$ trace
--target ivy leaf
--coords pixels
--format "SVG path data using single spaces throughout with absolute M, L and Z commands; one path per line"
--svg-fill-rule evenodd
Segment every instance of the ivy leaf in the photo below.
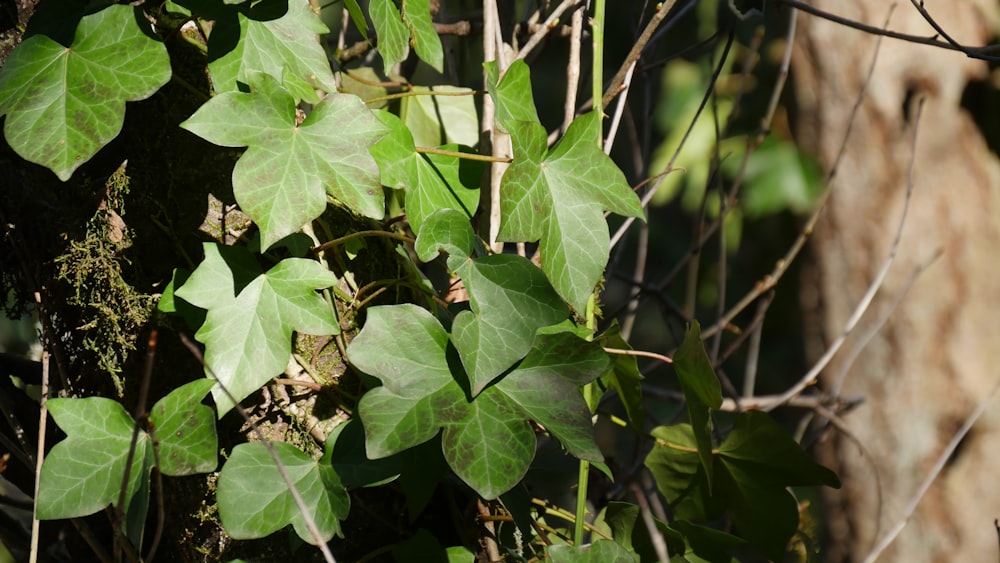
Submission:
M 373 218 L 384 217 L 384 202 L 377 166 L 368 149 L 387 131 L 356 96 L 336 93 L 328 94 L 314 109 L 301 125 L 296 124 L 294 100 L 270 75 L 256 74 L 251 82 L 252 93 L 229 92 L 216 96 L 200 108 L 182 127 L 218 145 L 249 148 L 237 163 L 233 173 L 234 194 L 240 206 L 260 228 L 264 250 L 317 217 L 325 210 L 327 193 L 358 213 Z
M 373 146 L 371 152 L 377 163 L 382 174 L 381 180 L 384 185 L 406 191 L 406 209 L 407 217 L 414 232 L 419 233 L 424 220 L 433 212 L 443 209 L 457 209 L 466 213 L 467 221 L 471 219 L 479 203 L 479 192 L 478 183 L 482 170 L 481 164 L 461 161 L 456 157 L 442 155 L 418 153 L 409 130 L 398 117 L 386 111 L 379 111 L 375 114 L 388 129 L 389 133 Z M 449 150 L 456 150 L 457 146 L 445 146 Z
M 163 44 L 145 35 L 135 22 L 135 12 L 131 6 L 114 5 L 81 19 L 72 45 L 68 48 L 43 35 L 34 35 L 15 48 L 0 71 L 0 114 L 7 114 L 4 132 L 8 143 L 23 158 L 51 169 L 62 181 L 68 180 L 76 169 L 95 155 L 97 151 L 117 136 L 123 125 L 126 101 L 147 99 L 170 79 L 171 73 L 169 57 Z
M 487 80 L 487 88 L 496 108 L 496 121 L 507 131 L 514 122 L 521 121 L 533 123 L 540 123 L 534 104 L 531 84 L 529 66 L 519 58 L 507 68 L 501 81 L 499 68 L 496 62 L 492 61 L 484 63 L 484 67 Z
M 598 540 L 589 545 L 583 546 L 555 545 L 549 548 L 548 552 L 553 563 L 636 563 L 636 559 L 627 549 L 610 540 Z
M 477 240 L 469 219 L 465 214 L 454 209 L 447 208 L 438 210 L 429 216 L 423 226 L 414 246 L 416 252 L 419 259 L 424 262 L 430 262 L 442 251 L 448 253 L 447 264 L 450 271 L 457 271 L 471 256 Z
M 654 447 L 646 457 L 645 466 L 649 469 L 655 480 L 659 491 L 671 506 L 676 518 L 702 521 L 715 519 L 723 514 L 726 508 L 721 496 L 710 497 L 704 470 L 698 455 L 696 438 L 690 424 L 681 423 L 669 426 L 662 426 L 652 429 L 651 434 L 655 439 Z
M 407 128 L 412 134 L 416 145 L 431 147 L 447 144 L 455 144 L 472 147 L 479 143 L 479 123 L 475 105 L 474 89 L 442 85 L 435 86 L 411 86 L 412 95 L 404 98 L 400 101 L 400 116 Z
M 626 411 L 629 421 L 633 427 L 640 430 L 644 430 L 646 417 L 642 397 L 641 382 L 644 378 L 639 371 L 635 357 L 618 354 L 614 354 L 611 370 L 600 378 L 602 389 L 610 387 L 615 389 Z M 622 338 L 619 324 L 615 320 L 612 325 L 599 339 L 603 346 L 621 350 L 632 350 L 631 346 Z M 595 411 L 600 397 L 594 395 L 594 403 L 590 405 L 591 411 Z
M 693 320 L 686 333 L 684 340 L 674 356 L 673 366 L 678 377 L 684 394 L 688 412 L 697 446 L 698 454 L 707 476 L 713 475 L 712 464 L 712 444 L 710 408 L 718 409 L 722 403 L 721 386 L 702 343 L 699 323 Z M 713 479 L 708 478 L 710 492 Z
M 411 43 L 418 57 L 440 73 L 443 72 L 443 50 L 440 38 L 434 28 L 430 13 L 430 0 L 403 0 L 403 9 L 402 16 L 409 28 L 412 36 Z
M 724 494 L 728 497 L 738 530 L 752 542 L 766 555 L 774 559 L 780 559 L 788 542 L 798 527 L 799 517 L 797 503 L 787 488 L 791 486 L 823 485 L 839 488 L 840 482 L 835 473 L 811 460 L 796 442 L 766 413 L 758 411 L 746 411 L 739 415 L 731 432 L 718 451 Z
M 214 375 L 238 402 L 261 387 L 270 379 L 284 370 L 291 352 L 291 337 L 293 330 L 316 335 L 336 334 L 339 330 L 329 306 L 315 290 L 333 286 L 336 282 L 335 276 L 317 262 L 308 259 L 290 258 L 281 261 L 264 274 L 258 276 L 235 296 L 217 296 L 212 303 L 202 299 L 211 293 L 204 285 L 226 285 L 226 272 L 220 271 L 214 275 L 198 276 L 203 266 L 211 272 L 219 270 L 218 259 L 199 266 L 187 283 L 175 293 L 193 304 L 208 310 L 205 322 L 195 337 L 206 346 L 205 359 L 207 372 Z M 220 418 L 234 406 L 222 388 L 215 387 L 212 391 Z
M 575 120 L 565 135 L 550 153 L 546 151 L 546 131 L 540 124 L 520 121 L 514 122 L 509 126 L 515 158 L 501 181 L 501 223 L 498 239 L 509 242 L 526 242 L 540 240 L 542 267 L 556 289 L 577 311 L 582 311 L 601 276 L 609 256 L 609 231 L 602 212 L 606 209 L 623 215 L 639 217 L 643 215 L 641 204 L 626 182 L 623 174 L 597 144 L 600 115 L 592 112 Z
M 633 504 L 621 502 L 610 502 L 605 510 L 604 520 L 612 531 L 614 541 L 631 553 L 639 556 L 640 561 L 656 561 L 656 554 L 649 530 L 643 522 L 639 506 Z M 671 528 L 660 520 L 654 519 L 654 523 L 666 542 L 669 553 L 676 554 L 684 551 L 684 539 L 681 534 Z
M 345 5 L 350 15 L 351 19 L 365 40 L 369 41 L 368 32 L 368 24 L 364 14 L 357 0 L 346 0 Z
M 210 407 L 203 405 L 201 401 L 216 382 L 206 379 L 199 379 L 177 388 L 155 404 L 150 412 L 149 421 L 159 443 L 159 471 L 166 475 L 181 476 L 214 471 L 218 463 L 217 457 L 218 444 L 213 411 Z
M 401 14 L 392 0 L 370 0 L 369 7 L 369 14 L 376 32 L 378 41 L 378 50 L 383 60 L 384 73 L 388 75 L 394 65 L 402 61 L 407 57 L 409 49 L 409 40 L 410 32 L 403 20 Z
M 595 461 L 603 460 L 595 444 L 588 411 L 579 388 L 599 375 L 607 366 L 608 358 L 598 346 L 582 341 L 571 332 L 540 332 L 530 352 L 517 369 L 470 401 L 467 397 L 468 382 L 448 346 L 449 336 L 429 312 L 413 305 L 371 307 L 366 325 L 348 348 L 348 355 L 358 368 L 380 379 L 384 385 L 367 392 L 358 406 L 365 429 L 368 455 L 377 460 L 428 441 L 442 430 L 442 451 L 451 469 L 483 497 L 492 499 L 515 486 L 522 479 L 534 455 L 536 439 L 527 419 L 534 420 L 548 429 L 575 456 Z
M 220 518 L 227 533 L 235 539 L 252 539 L 264 537 L 290 524 L 301 539 L 315 546 L 316 541 L 309 532 L 306 521 L 265 445 L 258 443 L 236 445 L 219 475 L 217 485 L 217 494 Z M 342 536 L 340 522 L 348 516 L 350 499 L 326 456 L 319 462 L 290 444 L 272 441 L 272 445 L 282 466 L 304 502 L 324 541 L 329 541 L 334 535 Z
M 97 512 L 110 504 L 117 505 L 122 484 L 135 421 L 125 412 L 121 404 L 106 398 L 91 397 L 81 399 L 57 398 L 47 401 L 48 409 L 55 421 L 68 437 L 54 446 L 45 459 L 41 469 L 36 508 L 37 518 L 46 520 L 81 517 Z M 139 432 L 130 471 L 125 503 L 128 508 L 135 503 L 143 504 L 145 500 L 138 497 L 146 484 L 153 462 L 152 444 L 146 432 Z
M 251 85 L 253 72 L 262 72 L 285 84 L 298 84 L 307 87 L 302 93 L 308 95 L 307 101 L 315 102 L 319 99 L 308 89 L 319 90 L 330 93 L 337 91 L 336 82 L 326 55 L 318 36 L 330 32 L 305 0 L 288 0 L 287 11 L 281 18 L 268 21 L 253 20 L 240 13 L 238 17 L 240 38 L 233 49 L 209 63 L 213 87 L 216 93 L 237 91 L 238 82 Z
M 383 58 L 384 72 L 388 75 L 393 66 L 407 58 L 411 43 L 419 58 L 439 72 L 443 72 L 443 50 L 440 39 L 435 30 L 430 15 L 430 0 L 402 0 L 402 14 L 392 0 L 370 0 L 369 13 L 378 37 L 378 49 Z
M 531 348 L 537 330 L 564 320 L 569 316 L 568 309 L 549 283 L 543 272 L 522 256 L 500 254 L 467 261 L 456 273 L 461 276 L 470 299 L 471 311 L 463 311 L 455 317 L 452 328 L 452 339 L 470 379 L 472 396 L 477 395 L 494 379 L 526 355 Z

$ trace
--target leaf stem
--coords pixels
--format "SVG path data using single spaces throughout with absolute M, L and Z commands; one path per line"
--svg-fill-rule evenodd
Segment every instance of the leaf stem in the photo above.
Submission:
M 428 147 L 424 147 L 416 146 L 415 151 L 419 153 L 433 154 L 456 157 L 462 159 L 486 162 L 510 163 L 514 160 L 509 158 L 460 152 Z
M 436 96 L 467 96 L 481 94 L 478 91 L 472 90 L 458 92 L 440 91 L 416 91 L 411 90 L 407 91 L 384 95 L 364 100 L 364 103 L 369 104 L 400 99 L 407 97 L 427 95 Z
M 602 349 L 609 354 L 623 355 L 628 356 L 644 357 L 658 360 L 664 363 L 673 363 L 673 359 L 667 356 L 651 352 L 639 350 L 632 350 L 612 348 L 606 348 L 608 347 Z
M 370 236 L 375 237 L 379 236 L 413 244 L 416 240 L 411 237 L 386 231 L 376 230 L 366 230 L 352 233 L 326 242 L 310 249 L 314 253 L 318 253 L 340 245 L 357 238 L 369 237 Z

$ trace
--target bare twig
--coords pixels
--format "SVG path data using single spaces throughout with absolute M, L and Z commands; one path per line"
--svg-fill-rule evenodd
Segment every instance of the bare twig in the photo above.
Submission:
M 263 444 L 267 450 L 301 514 L 316 546 L 320 549 L 326 563 L 337 563 L 327 544 L 320 533 L 313 517 L 295 485 L 291 479 L 271 443 L 245 410 L 222 382 L 216 376 L 209 365 L 205 364 L 203 355 L 197 346 L 184 333 L 177 333 L 183 344 L 205 368 L 207 372 L 234 406 L 234 408 L 249 425 L 261 444 Z
M 625 60 L 613 78 L 601 101 L 601 110 L 605 109 L 620 92 L 625 76 L 632 64 L 640 58 L 644 49 L 659 26 L 670 12 L 676 3 L 676 0 L 667 0 L 658 9 L 633 45 Z
M 635 481 L 631 481 L 629 487 L 635 498 L 640 509 L 640 514 L 646 527 L 659 563 L 668 563 L 670 558 L 665 539 L 654 521 L 645 493 Z
M 42 353 L 42 378 L 38 437 L 35 458 L 36 463 L 35 474 L 35 485 L 33 497 L 37 503 L 39 488 L 41 467 L 44 459 L 47 418 L 47 409 L 49 369 L 49 356 L 47 352 Z M 40 528 L 40 523 L 37 517 L 33 513 L 30 557 L 30 563 L 36 563 L 38 555 L 38 544 Z
M 832 182 L 835 177 L 848 145 L 857 115 L 871 81 L 882 43 L 879 37 L 863 83 L 849 115 L 845 132 L 836 157 L 825 178 L 826 188 L 812 214 L 801 231 L 799 236 L 782 259 L 777 261 L 774 269 L 756 284 L 755 288 L 733 307 L 714 325 L 705 329 L 702 334 L 706 338 L 729 325 L 732 319 L 761 295 L 775 286 L 801 251 L 816 225 L 830 195 Z M 895 5 L 891 5 L 884 25 L 887 26 Z
M 581 68 L 580 54 L 584 12 L 581 6 L 576 8 L 571 15 L 571 35 L 569 43 L 569 51 L 567 71 L 567 85 L 564 106 L 564 115 L 560 133 L 564 135 L 575 118 L 576 110 L 576 104 Z
M 564 12 L 572 6 L 578 0 L 563 0 L 550 14 L 544 23 L 542 27 L 538 28 L 524 45 L 518 52 L 515 58 L 520 59 L 524 59 L 541 41 L 550 31 L 556 27 L 555 24 Z
M 934 36 L 930 37 L 907 34 L 891 31 L 885 28 L 875 27 L 824 11 L 804 2 L 797 0 L 773 0 L 778 4 L 783 4 L 840 25 L 882 37 L 887 37 L 901 40 L 911 43 L 926 45 L 943 49 L 961 52 L 971 58 L 992 62 L 1000 62 L 1000 57 L 991 54 L 1000 50 L 1000 45 L 991 45 L 975 47 L 964 46 L 955 42 L 941 41 Z M 933 23 L 934 28 L 939 28 L 938 24 Z
M 923 98 L 918 105 L 913 127 L 912 148 L 913 153 L 910 162 L 903 208 L 897 228 L 896 234 L 890 249 L 888 256 L 863 297 L 848 320 L 841 334 L 831 345 L 811 369 L 794 385 L 781 396 L 788 398 L 796 395 L 815 383 L 820 373 L 826 367 L 854 329 L 882 285 L 886 276 L 894 261 L 901 240 L 913 189 L 913 174 L 916 158 L 916 148 L 919 126 L 919 122 L 923 106 Z

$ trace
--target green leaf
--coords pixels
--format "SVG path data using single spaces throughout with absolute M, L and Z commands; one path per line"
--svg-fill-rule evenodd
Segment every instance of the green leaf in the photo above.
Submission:
M 452 339 L 470 379 L 472 396 L 477 395 L 494 379 L 526 355 L 531 348 L 537 330 L 567 319 L 569 311 L 541 270 L 522 256 L 500 254 L 465 262 L 455 273 L 461 276 L 470 299 L 471 311 L 463 311 L 455 317 L 452 328 Z
M 443 50 L 440 38 L 434 28 L 430 13 L 430 0 L 403 0 L 403 7 L 402 16 L 409 28 L 412 36 L 411 43 L 418 56 L 425 62 L 440 73 L 443 72 Z
M 432 154 L 422 154 L 417 152 L 410 132 L 400 119 L 387 111 L 379 111 L 375 114 L 383 124 L 387 126 L 389 133 L 373 146 L 371 152 L 377 163 L 382 174 L 381 180 L 384 185 L 406 191 L 406 214 L 412 228 L 419 235 L 423 222 L 430 214 L 442 209 L 455 209 L 465 212 L 466 222 L 470 221 L 479 204 L 479 190 L 478 183 L 482 170 L 482 164 L 469 161 L 460 161 L 458 157 Z M 443 147 L 449 150 L 458 150 L 455 145 Z
M 122 484 L 135 421 L 125 412 L 122 405 L 110 399 L 92 397 L 80 399 L 57 398 L 47 401 L 49 413 L 67 436 L 65 440 L 55 445 L 46 457 L 42 466 L 36 506 L 36 517 L 45 520 L 74 518 L 92 514 L 111 504 L 117 505 Z M 126 506 L 132 507 L 133 502 L 144 503 L 144 499 L 137 498 L 146 483 L 153 464 L 152 444 L 146 432 L 139 432 L 131 467 L 125 501 Z
M 292 82 L 329 93 L 337 91 L 336 82 L 326 55 L 318 36 L 330 32 L 305 0 L 288 0 L 287 11 L 281 18 L 268 21 L 250 19 L 241 13 L 238 17 L 240 37 L 233 49 L 208 64 L 215 93 L 237 92 L 238 81 L 250 85 L 253 81 L 252 73 L 266 73 L 276 81 L 284 83 Z M 308 91 L 310 103 L 318 100 L 314 93 Z
M 437 86 L 413 86 L 410 91 L 415 94 L 402 98 L 400 105 L 400 116 L 418 146 L 434 147 L 446 144 L 456 144 L 471 147 L 478 145 L 479 139 L 479 123 L 475 105 L 474 89 L 442 85 Z
M 159 444 L 159 471 L 165 475 L 180 476 L 214 471 L 217 466 L 218 445 L 213 409 L 200 403 L 215 383 L 211 380 L 200 379 L 177 388 L 154 405 L 149 417 L 150 426 L 155 430 L 155 436 Z
M 368 25 L 364 14 L 357 0 L 345 0 L 345 5 L 353 22 L 365 40 L 369 40 L 368 33 Z
M 584 546 L 555 545 L 547 549 L 553 563 L 633 563 L 637 561 L 625 548 L 610 540 L 598 540 L 592 544 Z
M 605 509 L 604 520 L 610 528 L 613 534 L 614 541 L 638 557 L 640 562 L 650 562 L 657 561 L 657 556 L 650 535 L 649 530 L 642 520 L 640 508 L 636 505 L 622 502 L 610 502 Z M 663 536 L 667 544 L 668 552 L 672 554 L 683 552 L 685 546 L 683 536 L 662 522 L 654 519 L 657 529 Z
M 709 476 L 713 475 L 712 464 L 712 441 L 710 408 L 718 409 L 722 403 L 721 386 L 702 343 L 699 323 L 693 320 L 681 345 L 673 357 L 673 365 L 685 396 L 687 408 L 701 462 L 705 469 L 705 474 Z M 710 492 L 713 479 L 708 478 Z
M 364 440 L 364 431 L 361 423 L 355 420 L 349 420 L 333 428 L 326 441 L 332 447 L 330 451 L 333 467 L 345 487 L 367 487 L 381 485 L 395 480 L 403 470 L 399 458 L 393 457 L 372 460 L 366 455 Z
M 754 547 L 773 560 L 781 560 L 789 541 L 796 531 L 798 524 L 798 504 L 790 492 L 784 488 L 764 485 L 769 480 L 766 475 L 739 464 L 728 464 L 724 462 L 725 470 L 717 471 L 716 479 L 717 494 L 726 497 L 732 512 L 737 531 L 751 542 Z
M 575 456 L 599 462 L 603 459 L 594 442 L 588 411 L 578 388 L 598 376 L 607 366 L 608 358 L 597 345 L 580 340 L 573 332 L 539 332 L 531 351 L 515 370 L 471 401 L 467 397 L 467 381 L 448 346 L 448 334 L 428 312 L 413 305 L 369 308 L 367 323 L 348 349 L 348 355 L 358 368 L 380 379 L 384 385 L 367 392 L 360 402 L 359 413 L 365 426 L 368 455 L 374 458 L 385 457 L 430 440 L 442 429 L 442 448 L 447 463 L 458 476 L 485 498 L 494 498 L 516 485 L 523 477 L 534 454 L 536 440 L 527 418 L 542 424 Z
M 728 466 L 741 465 L 751 465 L 759 472 L 783 487 L 796 486 L 825 485 L 837 489 L 842 485 L 834 472 L 812 460 L 802 449 L 767 413 L 759 411 L 746 411 L 739 415 L 732 430 L 718 450 L 719 456 Z
M 513 145 L 514 159 L 501 181 L 501 223 L 498 239 L 509 242 L 524 242 L 540 240 L 542 267 L 557 291 L 578 312 L 584 311 L 588 299 L 602 275 L 609 256 L 609 232 L 602 211 L 610 210 L 623 215 L 641 217 L 644 212 L 638 198 L 629 187 L 623 174 L 601 150 L 597 142 L 600 125 L 600 115 L 592 112 L 575 120 L 565 135 L 550 153 L 546 149 L 546 131 L 540 124 L 521 121 L 512 122 L 509 126 Z
M 300 539 L 315 545 L 316 541 L 308 530 L 305 519 L 265 445 L 258 443 L 236 445 L 218 476 L 217 495 L 220 519 L 227 533 L 235 539 L 252 539 L 265 537 L 291 523 Z M 350 506 L 350 498 L 326 457 L 318 462 L 292 445 L 273 441 L 272 446 L 284 470 L 304 502 L 324 542 L 341 535 L 340 521 L 347 517 Z
M 655 480 L 659 491 L 671 506 L 677 518 L 693 520 L 711 520 L 721 515 L 726 508 L 720 496 L 710 497 L 703 467 L 698 456 L 696 439 L 690 424 L 681 423 L 669 426 L 661 426 L 653 429 L 651 435 L 657 440 L 645 460 L 645 466 L 649 469 Z
M 713 563 L 735 563 L 739 561 L 727 552 L 746 545 L 747 540 L 710 527 L 697 525 L 684 520 L 674 520 L 671 525 L 682 534 L 687 545 L 685 552 L 687 561 L 707 561 Z
M 203 299 L 212 292 L 205 285 L 227 286 L 227 272 L 219 271 L 213 275 L 198 276 L 203 267 L 213 272 L 219 269 L 217 260 L 208 261 L 197 268 L 188 283 L 177 291 L 177 295 L 209 311 L 205 322 L 195 337 L 206 346 L 205 359 L 207 371 L 221 382 L 238 402 L 261 387 L 270 379 L 284 371 L 291 352 L 291 333 L 295 331 L 316 335 L 336 334 L 340 331 L 328 304 L 315 290 L 333 286 L 336 282 L 335 276 L 316 261 L 296 258 L 284 259 L 264 274 L 258 276 L 235 296 L 220 294 L 212 300 Z M 213 393 L 220 419 L 234 404 L 221 388 L 215 386 Z
M 376 32 L 378 41 L 378 50 L 382 57 L 384 73 L 388 76 L 393 66 L 406 58 L 409 51 L 409 42 L 410 32 L 403 20 L 401 14 L 392 0 L 371 0 L 369 4 L 369 14 Z
M 611 369 L 600 380 L 603 389 L 610 387 L 615 389 L 626 411 L 629 421 L 633 427 L 641 431 L 645 428 L 645 420 L 646 416 L 642 398 L 641 382 L 644 378 L 639 371 L 635 357 L 619 354 L 614 354 Z M 619 324 L 615 320 L 612 325 L 599 339 L 604 347 L 622 350 L 632 350 L 631 346 L 622 338 Z M 591 411 L 595 411 L 600 397 L 595 395 L 594 403 L 590 405 Z
M 329 94 L 317 105 L 301 125 L 296 125 L 295 101 L 271 76 L 256 74 L 251 81 L 252 93 L 228 92 L 217 96 L 202 106 L 182 127 L 218 145 L 249 148 L 235 166 L 233 174 L 234 195 L 241 208 L 261 228 L 262 248 L 267 248 L 319 216 L 325 210 L 327 193 L 361 215 L 377 219 L 384 216 L 384 202 L 376 163 L 368 149 L 387 131 L 357 97 L 338 93 Z
M 476 242 L 476 238 L 471 226 L 469 218 L 464 213 L 454 209 L 446 208 L 434 212 L 426 220 L 414 246 L 419 259 L 424 262 L 430 262 L 442 251 L 448 254 L 447 262 L 449 270 L 453 272 L 457 271 L 471 256 Z
M 97 151 L 117 136 L 123 125 L 126 101 L 147 99 L 170 79 L 171 73 L 169 57 L 163 44 L 146 36 L 135 22 L 135 11 L 131 6 L 115 5 L 81 19 L 72 46 L 67 48 L 43 35 L 34 35 L 15 48 L 0 71 L 0 114 L 7 114 L 4 131 L 8 143 L 22 158 L 49 168 L 63 181 L 68 180 L 76 169 L 95 155 Z
M 496 62 L 492 61 L 484 63 L 484 67 L 487 77 L 487 88 L 495 106 L 496 121 L 507 131 L 514 122 L 521 121 L 540 124 L 533 100 L 529 67 L 522 60 L 518 59 L 506 70 L 501 80 L 499 68 Z

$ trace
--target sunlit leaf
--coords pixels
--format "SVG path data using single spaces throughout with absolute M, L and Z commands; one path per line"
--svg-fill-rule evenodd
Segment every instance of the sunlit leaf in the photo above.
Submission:
M 368 150 L 387 130 L 356 96 L 336 93 L 326 96 L 299 126 L 296 122 L 294 99 L 268 75 L 256 74 L 251 81 L 252 93 L 230 92 L 215 96 L 181 126 L 218 145 L 248 148 L 233 170 L 234 195 L 240 206 L 260 228 L 263 248 L 267 248 L 319 216 L 326 207 L 326 194 L 332 196 L 359 214 L 374 218 L 384 217 L 384 203 L 377 165 Z
M 147 99 L 170 79 L 171 73 L 169 57 L 163 44 L 148 37 L 136 24 L 134 9 L 126 5 L 114 5 L 81 19 L 71 48 L 67 48 L 44 35 L 35 35 L 25 40 L 11 53 L 0 71 L 0 114 L 7 114 L 4 131 L 8 144 L 24 159 L 48 167 L 63 181 L 68 180 L 76 169 L 95 155 L 97 151 L 117 136 L 124 124 L 125 102 Z

